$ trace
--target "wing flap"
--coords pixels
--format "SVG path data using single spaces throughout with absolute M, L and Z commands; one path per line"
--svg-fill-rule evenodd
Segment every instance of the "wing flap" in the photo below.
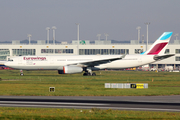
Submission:
M 76 65 L 82 67 L 90 67 L 97 66 L 101 64 L 109 63 L 116 60 L 119 60 L 125 57 L 127 55 L 123 55 L 120 57 L 116 58 L 104 59 L 91 61 L 85 62 L 74 64 L 72 65 Z

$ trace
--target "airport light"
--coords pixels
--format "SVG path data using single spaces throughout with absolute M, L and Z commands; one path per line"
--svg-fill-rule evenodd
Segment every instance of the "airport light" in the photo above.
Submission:
M 179 33 L 178 35 L 178 33 L 174 35 L 176 38 L 177 41 L 178 39 Z
M 47 44 L 49 44 L 49 35 L 50 27 L 48 27 L 46 28 L 47 32 Z
M 97 34 L 98 40 L 100 41 L 101 34 Z
M 31 34 L 27 34 L 27 36 L 29 39 L 29 46 L 30 44 L 30 43 L 32 35 Z
M 79 25 L 81 24 L 77 23 L 76 22 L 77 28 L 77 55 L 79 55 Z
M 54 26 L 52 27 L 53 31 L 53 44 L 55 44 L 55 29 L 58 29 Z
M 142 35 L 142 44 L 144 44 L 144 35 Z
M 107 37 L 110 36 L 106 33 L 104 33 L 106 37 L 106 41 L 107 41 Z
M 151 23 L 149 22 L 144 23 L 147 25 L 147 39 L 146 48 L 146 52 L 148 49 L 148 25 Z
M 140 37 L 140 31 L 141 27 L 139 25 L 136 29 L 138 30 L 138 43 L 139 45 Z

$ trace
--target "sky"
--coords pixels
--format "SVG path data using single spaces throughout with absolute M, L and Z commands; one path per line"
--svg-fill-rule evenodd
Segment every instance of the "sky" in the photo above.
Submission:
M 97 34 L 101 34 L 101 39 L 105 39 L 105 32 L 109 35 L 107 40 L 117 40 L 121 41 L 138 40 L 138 32 L 136 28 L 139 26 L 141 27 L 141 37 L 143 34 L 146 41 L 146 27 L 145 22 L 150 22 L 149 29 L 149 41 L 155 41 L 164 32 L 174 32 L 171 41 L 175 39 L 175 34 L 180 32 L 180 17 L 179 13 L 180 7 L 180 0 L 0 0 L 0 41 L 24 40 L 27 39 L 27 34 L 32 34 L 31 40 L 47 40 L 47 34 L 46 27 L 50 27 L 55 26 L 57 27 L 56 32 L 55 30 L 56 35 L 55 39 L 60 42 L 65 41 L 77 40 L 77 26 L 75 23 L 80 23 L 80 40 L 98 40 Z M 52 33 L 52 29 L 50 29 L 50 40 L 53 40 Z

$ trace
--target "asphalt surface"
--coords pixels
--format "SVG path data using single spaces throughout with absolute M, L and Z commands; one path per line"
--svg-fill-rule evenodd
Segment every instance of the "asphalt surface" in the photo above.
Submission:
M 116 97 L 112 96 L 65 96 L 0 96 L 0 106 L 3 107 L 28 107 L 57 108 L 68 108 L 89 109 L 94 108 L 107 109 L 128 110 L 135 110 L 156 111 L 169 111 L 180 112 L 180 95 L 176 95 L 178 96 L 120 96 Z

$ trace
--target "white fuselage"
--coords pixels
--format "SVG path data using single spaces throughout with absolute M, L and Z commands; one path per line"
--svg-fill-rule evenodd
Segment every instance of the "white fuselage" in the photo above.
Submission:
M 72 65 L 78 66 L 80 64 L 85 62 L 89 62 L 97 60 L 108 59 L 114 58 L 118 58 L 122 55 L 76 55 L 72 56 L 26 56 L 16 57 L 12 59 L 14 61 L 9 61 L 5 63 L 5 66 L 17 69 L 28 70 L 35 70 L 39 69 L 50 70 L 58 70 L 62 68 L 63 66 Z M 99 66 L 94 66 L 95 68 L 102 69 L 119 69 L 135 67 L 151 63 L 156 61 L 153 59 L 154 55 L 127 55 L 122 59 L 113 61 L 109 61 L 108 63 L 97 65 Z

